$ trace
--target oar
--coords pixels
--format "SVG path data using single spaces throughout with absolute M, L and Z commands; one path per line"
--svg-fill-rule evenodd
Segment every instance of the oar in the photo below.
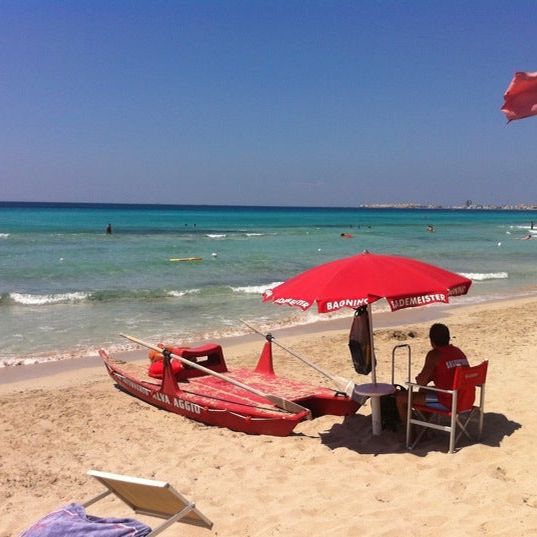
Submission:
M 248 385 L 207 368 L 173 353 L 168 353 L 170 357 L 174 358 L 185 364 L 236 386 L 268 400 L 277 407 L 282 409 L 292 414 L 306 412 L 308 419 L 311 419 L 311 411 L 305 407 L 276 395 L 266 394 Z M 123 337 L 157 352 L 163 354 L 164 349 L 141 340 L 132 336 L 125 334 L 119 334 Z
M 272 334 L 265 334 L 241 319 L 241 321 L 249 328 L 269 341 L 270 341 L 293 356 L 314 369 L 335 383 L 337 387 L 338 391 L 345 393 L 349 397 L 356 398 L 357 396 L 353 396 L 353 392 L 355 385 L 353 381 L 337 376 L 333 375 L 307 359 L 297 354 L 290 349 L 277 342 Z M 363 396 L 358 396 L 358 399 L 354 399 L 358 402 L 363 403 Z

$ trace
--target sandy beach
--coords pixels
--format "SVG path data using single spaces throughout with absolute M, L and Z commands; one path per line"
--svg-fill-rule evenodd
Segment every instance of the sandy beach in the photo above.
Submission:
M 404 432 L 384 431 L 381 436 L 372 437 L 369 405 L 348 418 L 325 417 L 300 424 L 290 437 L 251 436 L 197 423 L 163 411 L 118 391 L 100 364 L 74 369 L 60 365 L 54 375 L 31 375 L 31 365 L 10 382 L 0 384 L 1 421 L 0 452 L 0 537 L 12 537 L 43 515 L 71 501 L 82 501 L 100 492 L 100 484 L 85 475 L 89 468 L 169 481 L 215 523 L 212 530 L 176 524 L 162 535 L 204 536 L 293 536 L 328 535 L 351 536 L 520 536 L 537 535 L 537 428 L 532 399 L 537 374 L 535 368 L 537 297 L 515 301 L 436 309 L 451 329 L 454 343 L 466 351 L 472 365 L 489 359 L 485 423 L 482 443 L 470 445 L 463 441 L 461 450 L 452 455 L 447 453 L 448 436 L 440 433 L 409 453 L 404 447 Z M 363 382 L 353 371 L 347 347 L 348 325 L 328 331 L 320 324 L 314 332 L 304 327 L 281 338 L 281 342 L 333 372 Z M 423 317 L 392 316 L 401 325 L 375 329 L 379 381 L 390 382 L 391 349 L 398 343 L 411 344 L 415 376 L 428 349 L 427 331 L 431 321 Z M 223 348 L 229 365 L 254 364 L 263 342 L 257 338 L 231 342 Z M 275 348 L 275 371 L 295 378 L 324 383 L 317 373 Z M 102 515 L 130 515 L 129 510 L 116 502 L 106 501 L 88 511 Z M 396 383 L 407 380 L 404 356 L 396 366 Z

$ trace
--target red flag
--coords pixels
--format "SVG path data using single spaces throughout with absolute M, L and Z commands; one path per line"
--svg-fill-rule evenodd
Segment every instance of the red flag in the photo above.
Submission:
M 537 115 L 537 72 L 530 73 L 526 72 L 516 72 L 514 77 L 511 82 L 504 95 L 504 103 L 501 110 L 506 116 L 509 121 L 520 119 L 534 115 Z

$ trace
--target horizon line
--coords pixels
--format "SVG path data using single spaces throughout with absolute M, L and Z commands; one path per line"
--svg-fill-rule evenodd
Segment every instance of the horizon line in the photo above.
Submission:
M 335 206 L 283 205 L 205 204 L 190 203 L 186 204 L 159 203 L 94 202 L 80 202 L 26 201 L 0 200 L 0 207 L 29 206 L 47 206 L 91 208 L 120 207 L 129 208 L 233 208 L 272 209 L 301 209 L 324 210 L 330 209 L 337 210 L 422 210 L 426 211 L 449 210 L 471 210 L 475 211 L 508 210 L 536 210 L 537 206 L 529 203 L 505 204 L 478 204 L 470 206 L 458 205 L 443 206 L 438 204 L 430 204 L 403 202 L 389 203 L 378 203 L 362 204 L 354 206 Z

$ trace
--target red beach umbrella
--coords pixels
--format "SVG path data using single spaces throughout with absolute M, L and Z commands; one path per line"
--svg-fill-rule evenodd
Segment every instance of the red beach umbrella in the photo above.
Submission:
M 360 254 L 319 265 L 306 271 L 263 293 L 263 301 L 272 301 L 277 304 L 285 304 L 307 310 L 316 302 L 319 313 L 331 312 L 347 307 L 355 309 L 363 306 L 367 306 L 384 297 L 388 302 L 392 311 L 439 302 L 448 303 L 450 296 L 463 295 L 467 293 L 472 283 L 470 279 L 460 275 L 421 261 L 401 256 L 376 254 L 365 252 Z
M 532 116 L 537 114 L 537 72 L 516 72 L 504 95 L 504 103 L 501 110 L 507 118 L 508 122 Z
M 345 307 L 356 309 L 367 307 L 368 338 L 367 345 L 370 356 L 372 384 L 358 385 L 357 395 L 371 395 L 373 434 L 377 436 L 381 432 L 379 396 L 393 391 L 391 384 L 377 384 L 371 312 L 371 304 L 383 298 L 387 300 L 392 311 L 440 302 L 448 303 L 450 296 L 463 295 L 467 293 L 472 283 L 470 279 L 460 275 L 421 261 L 401 256 L 375 254 L 367 252 L 323 264 L 308 270 L 263 293 L 263 301 L 272 301 L 277 304 L 285 304 L 306 310 L 316 304 L 320 313 L 333 312 Z

